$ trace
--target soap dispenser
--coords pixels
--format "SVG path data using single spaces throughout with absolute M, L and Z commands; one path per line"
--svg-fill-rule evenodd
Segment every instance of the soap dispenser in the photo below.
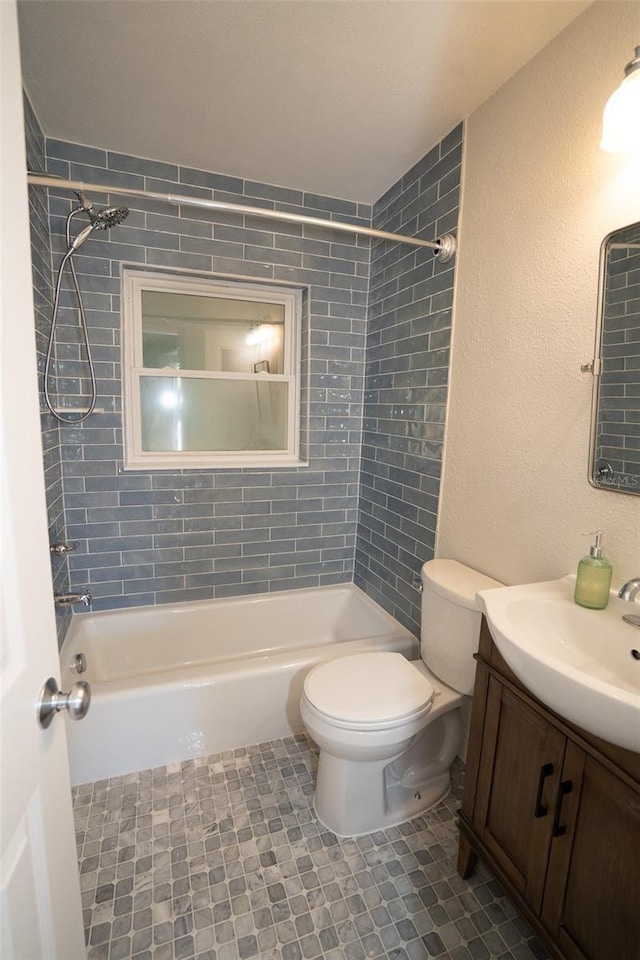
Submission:
M 574 596 L 575 602 L 581 606 L 593 609 L 603 609 L 607 607 L 609 600 L 609 594 L 612 575 L 612 565 L 602 554 L 601 540 L 603 531 L 596 531 L 595 536 L 595 542 L 590 549 L 590 553 L 580 560 L 578 567 Z

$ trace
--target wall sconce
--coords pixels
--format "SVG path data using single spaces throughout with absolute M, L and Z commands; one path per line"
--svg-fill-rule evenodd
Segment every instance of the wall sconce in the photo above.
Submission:
M 602 139 L 600 145 L 601 149 L 607 152 L 621 152 L 640 150 L 640 45 L 635 50 L 635 57 L 625 66 L 625 78 L 609 99 L 604 110 Z

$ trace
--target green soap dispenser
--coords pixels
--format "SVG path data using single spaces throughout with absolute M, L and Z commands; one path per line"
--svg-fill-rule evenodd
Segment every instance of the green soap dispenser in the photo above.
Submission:
M 589 555 L 583 557 L 579 562 L 574 595 L 575 602 L 581 606 L 593 609 L 605 609 L 609 602 L 612 573 L 612 565 L 609 560 L 603 557 L 601 545 L 602 531 L 596 531 L 595 536 L 595 542 L 591 548 Z

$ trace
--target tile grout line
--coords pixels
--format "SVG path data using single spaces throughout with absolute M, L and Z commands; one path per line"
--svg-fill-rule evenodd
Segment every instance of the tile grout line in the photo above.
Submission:
M 454 826 L 464 768 L 456 764 L 452 794 L 423 816 L 403 825 L 355 839 L 338 839 L 318 822 L 312 806 L 317 751 L 301 735 L 77 787 L 73 789 L 82 895 L 89 960 L 314 960 L 317 956 L 331 960 L 426 960 L 435 956 L 448 960 L 545 960 L 546 954 L 496 883 L 481 866 L 468 883 L 460 879 L 455 868 L 457 832 Z

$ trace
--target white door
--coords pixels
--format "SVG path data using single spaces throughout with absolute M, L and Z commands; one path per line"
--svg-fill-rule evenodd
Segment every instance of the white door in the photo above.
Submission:
M 41 686 L 50 675 L 60 680 L 53 614 L 39 422 L 28 227 L 28 215 L 17 20 L 14 0 L 0 0 L 1 60 L 1 134 L 0 281 L 2 285 L 2 399 L 1 422 L 2 458 L 2 642 L 0 646 L 1 779 L 0 794 L 0 957 L 5 960 L 80 960 L 85 957 L 65 733 L 66 716 L 60 713 L 46 731 L 36 721 L 36 704 Z

